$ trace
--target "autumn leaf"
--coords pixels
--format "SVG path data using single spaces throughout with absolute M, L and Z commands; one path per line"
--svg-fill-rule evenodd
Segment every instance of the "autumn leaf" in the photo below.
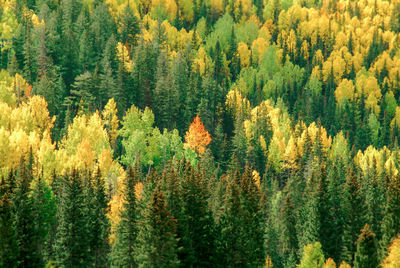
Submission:
M 210 135 L 205 129 L 203 124 L 201 121 L 199 116 L 197 115 L 189 127 L 189 129 L 186 133 L 185 138 L 186 143 L 184 145 L 185 148 L 189 148 L 199 153 L 200 156 L 204 153 L 206 146 L 210 143 L 212 139 Z

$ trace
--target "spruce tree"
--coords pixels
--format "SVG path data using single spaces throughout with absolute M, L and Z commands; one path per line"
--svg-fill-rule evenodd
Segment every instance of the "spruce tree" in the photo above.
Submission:
M 282 216 L 282 231 L 280 241 L 284 260 L 285 266 L 292 267 L 297 258 L 296 253 L 298 249 L 298 240 L 296 230 L 296 225 L 295 210 L 293 205 L 289 194 L 287 194 L 284 200 L 283 205 L 282 212 L 281 210 Z
M 170 63 L 167 57 L 166 53 L 161 53 L 158 59 L 157 73 L 156 76 L 157 81 L 156 86 L 154 92 L 154 110 L 157 126 L 161 129 L 168 128 L 166 129 L 171 130 L 176 127 L 176 122 L 178 118 L 179 109 L 179 94 L 176 88 L 171 75 L 169 71 L 170 67 Z
M 18 248 L 17 244 L 16 235 L 15 225 L 13 212 L 12 193 L 14 189 L 11 186 L 12 181 L 14 180 L 14 176 L 13 172 L 10 172 L 8 177 L 6 180 L 3 176 L 0 181 L 0 267 L 17 267 L 18 263 Z
M 354 171 L 353 167 L 350 167 L 347 173 L 346 182 L 343 189 L 343 196 L 342 211 L 344 219 L 342 242 L 343 247 L 340 259 L 350 264 L 354 263 L 353 262 L 353 257 L 356 250 L 356 246 L 357 234 L 362 227 L 364 223 L 363 213 L 364 213 L 364 201 L 357 176 Z
M 56 223 L 56 214 L 57 210 L 55 198 L 53 194 L 49 185 L 43 179 L 39 177 L 33 181 L 32 186 L 31 199 L 32 197 L 32 207 L 34 218 L 32 222 L 33 225 L 37 234 L 37 238 L 35 246 L 37 251 L 39 252 L 41 258 L 46 262 L 51 259 L 52 255 L 52 246 L 50 236 L 50 231 Z
M 138 225 L 139 227 L 135 257 L 138 267 L 177 267 L 179 263 L 177 252 L 177 240 L 176 236 L 177 224 L 176 220 L 172 215 L 167 203 L 165 195 L 158 185 L 151 196 L 147 206 L 142 213 L 142 218 Z
M 83 183 L 84 189 L 85 217 L 87 217 L 87 228 L 88 238 L 87 236 L 89 251 L 90 263 L 96 267 L 108 267 L 107 258 L 109 249 L 108 238 L 110 231 L 110 225 L 106 214 L 108 206 L 104 186 L 99 169 L 97 169 L 95 174 L 92 178 L 89 173 L 89 175 Z
M 382 233 L 382 239 L 380 243 L 381 249 L 381 258 L 386 257 L 388 247 L 390 246 L 393 240 L 400 232 L 400 176 L 396 175 L 391 178 L 387 187 L 386 202 L 383 219 L 381 227 Z
M 375 235 L 370 229 L 368 224 L 366 224 L 361 231 L 361 233 L 358 238 L 357 243 L 357 250 L 355 254 L 354 264 L 354 268 L 374 268 L 379 267 L 378 255 L 377 251 L 377 247 L 375 239 Z
M 183 230 L 182 237 L 180 242 L 187 254 L 181 260 L 181 265 L 185 267 L 210 267 L 214 266 L 216 256 L 215 247 L 215 233 L 214 220 L 211 213 L 208 202 L 209 193 L 208 192 L 206 179 L 202 173 L 196 171 L 188 163 L 183 174 L 182 190 L 182 206 L 183 216 L 179 224 L 183 226 Z
M 83 187 L 80 175 L 73 170 L 72 174 L 64 178 L 60 187 L 60 192 L 57 198 L 58 203 L 57 206 L 57 218 L 58 224 L 56 234 L 56 238 L 54 246 L 55 264 L 59 267 L 86 267 L 90 265 L 89 255 L 89 246 L 87 224 L 88 219 L 84 208 L 85 203 L 84 196 Z
M 38 229 L 37 231 L 33 222 L 36 215 L 34 211 L 33 201 L 30 195 L 30 185 L 32 181 L 32 174 L 31 172 L 32 168 L 30 160 L 24 160 L 17 172 L 15 193 L 13 195 L 14 216 L 16 235 L 16 239 L 18 247 L 18 257 L 19 265 L 24 267 L 31 266 L 39 266 L 43 265 L 43 260 L 40 252 L 38 246 L 40 239 Z
M 128 167 L 127 175 L 125 183 L 125 201 L 123 206 L 124 208 L 121 214 L 121 219 L 116 230 L 116 239 L 113 245 L 110 257 L 110 263 L 112 267 L 137 267 L 134 249 L 135 251 L 136 238 L 138 230 L 137 221 L 137 202 L 135 192 L 135 186 L 139 179 L 140 174 L 131 167 Z

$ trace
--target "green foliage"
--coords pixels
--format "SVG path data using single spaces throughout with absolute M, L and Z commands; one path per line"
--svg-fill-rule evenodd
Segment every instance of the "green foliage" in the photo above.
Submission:
M 372 267 L 378 267 L 379 265 L 376 242 L 375 239 L 375 234 L 370 230 L 369 225 L 365 225 L 361 231 L 361 233 L 358 238 L 357 243 L 357 251 L 355 255 L 354 266 L 356 268 L 367 267 L 365 268 Z
M 300 265 L 297 266 L 300 268 L 311 268 L 318 267 L 322 268 L 324 264 L 325 260 L 325 259 L 321 246 L 322 245 L 318 242 L 314 242 L 316 243 L 309 244 L 305 246 L 304 246 L 302 259 L 301 260 Z
M 177 239 L 176 235 L 177 225 L 176 219 L 172 215 L 166 200 L 165 194 L 157 186 L 151 195 L 146 208 L 141 211 L 142 215 L 141 219 L 139 221 L 140 228 L 138 233 L 137 242 L 137 248 L 135 254 L 136 261 L 139 267 L 176 267 L 179 263 L 177 252 Z
M 121 218 L 116 231 L 116 240 L 113 245 L 110 257 L 110 263 L 112 267 L 137 267 L 135 260 L 135 256 L 134 252 L 135 248 L 135 243 L 138 230 L 137 223 L 137 200 L 135 192 L 135 186 L 141 176 L 130 167 L 129 167 L 125 184 L 125 198 L 124 209 L 121 213 Z

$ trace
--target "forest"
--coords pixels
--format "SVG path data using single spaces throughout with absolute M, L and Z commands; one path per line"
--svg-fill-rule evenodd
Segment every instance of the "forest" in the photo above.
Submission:
M 0 0 L 0 267 L 157 267 L 394 268 L 400 267 L 400 151 L 398 138 L 400 133 L 400 0 L 30 0 Z

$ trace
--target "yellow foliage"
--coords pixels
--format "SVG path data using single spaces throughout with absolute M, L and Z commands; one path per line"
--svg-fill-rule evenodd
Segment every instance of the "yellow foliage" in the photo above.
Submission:
M 166 13 L 166 14 L 171 21 L 174 19 L 177 13 L 177 7 L 178 9 L 176 2 L 173 0 L 152 0 L 151 3 L 151 13 L 154 12 L 155 12 L 155 10 L 161 7 L 163 8 Z
M 129 53 L 129 49 L 124 45 L 120 42 L 118 42 L 117 45 L 117 55 L 118 59 L 122 62 L 127 72 L 132 72 L 133 68 L 133 62 L 130 58 Z
M 115 145 L 115 142 L 118 136 L 118 132 L 119 122 L 117 114 L 117 111 L 116 104 L 113 98 L 108 101 L 102 112 L 103 122 L 103 124 L 108 132 L 109 136 L 109 140 L 112 147 L 116 146 Z
M 260 174 L 255 170 L 253 170 L 252 173 L 252 178 L 254 182 L 254 183 L 259 190 L 261 186 L 260 183 Z
M 272 268 L 273 266 L 272 260 L 271 259 L 269 255 L 267 255 L 265 262 L 264 268 Z
M 246 68 L 249 66 L 250 62 L 250 51 L 248 48 L 247 44 L 243 42 L 239 42 L 238 45 L 237 51 L 239 56 L 241 66 L 244 68 Z
M 18 74 L 16 74 L 12 81 L 12 83 L 11 88 L 17 98 L 17 101 L 19 105 L 22 101 L 27 101 L 31 95 L 32 88 L 22 76 Z
M 379 115 L 379 110 L 380 108 L 378 104 L 379 103 L 382 96 L 378 82 L 376 78 L 368 73 L 362 70 L 357 76 L 356 81 L 356 88 L 357 96 L 360 97 L 363 95 L 366 97 L 365 104 L 366 108 L 370 109 L 377 115 Z
M 184 148 L 189 148 L 194 151 L 198 153 L 200 157 L 202 156 L 205 151 L 206 146 L 212 141 L 211 137 L 207 131 L 206 131 L 202 122 L 201 121 L 199 116 L 197 115 L 189 127 L 189 129 L 186 133 L 185 138 L 186 143 L 184 144 Z
M 296 162 L 299 156 L 298 154 L 298 150 L 295 141 L 295 139 L 291 136 L 286 147 L 284 158 L 286 166 L 289 168 L 297 168 Z
M 252 46 L 252 50 L 253 54 L 258 61 L 259 62 L 260 62 L 264 53 L 268 47 L 269 45 L 268 41 L 267 41 L 263 38 L 260 37 L 253 41 Z M 239 50 L 239 47 L 238 48 Z
M 328 258 L 322 267 L 325 268 L 336 268 L 336 264 L 332 258 Z
M 193 64 L 195 69 L 198 69 L 201 75 L 205 75 L 206 67 L 209 66 L 209 61 L 208 56 L 203 46 L 200 46 L 199 51 L 198 49 L 197 57 L 194 59 Z
M 140 200 L 142 196 L 143 192 L 144 186 L 142 182 L 138 182 L 137 184 L 136 182 L 135 189 L 135 196 L 137 200 Z
M 343 261 L 340 265 L 339 268 L 351 268 L 351 265 L 350 265 Z
M 355 95 L 355 88 L 353 83 L 352 80 L 343 79 L 338 86 L 335 91 L 335 96 L 336 100 L 339 104 L 343 104 L 344 100 L 352 101 L 354 99 Z
M 394 239 L 392 244 L 389 248 L 389 252 L 387 256 L 384 260 L 382 264 L 382 268 L 396 268 L 400 267 L 400 234 L 397 238 Z
M 45 24 L 44 20 L 40 20 L 36 14 L 33 14 L 32 17 L 32 23 L 34 27 L 41 27 L 45 25 Z
M 238 113 L 245 114 L 249 114 L 250 112 L 250 102 L 244 97 L 242 97 L 241 93 L 237 90 L 233 90 L 229 91 L 226 97 L 226 104 L 229 109 L 236 115 L 240 114 Z

